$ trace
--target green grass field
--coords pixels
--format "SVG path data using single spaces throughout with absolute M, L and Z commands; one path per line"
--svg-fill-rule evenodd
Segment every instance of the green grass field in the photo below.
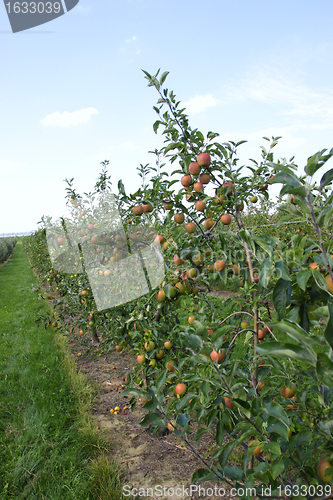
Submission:
M 37 499 L 58 500 L 122 499 L 120 475 L 116 465 L 109 461 L 112 451 L 88 413 L 93 400 L 93 390 L 76 370 L 75 362 L 66 344 L 66 337 L 35 321 L 42 315 L 46 316 L 52 314 L 48 305 L 44 300 L 38 300 L 31 291 L 38 283 L 30 267 L 20 240 L 10 260 L 0 268 L 0 374 L 1 378 L 0 393 L 0 499 L 31 500 Z

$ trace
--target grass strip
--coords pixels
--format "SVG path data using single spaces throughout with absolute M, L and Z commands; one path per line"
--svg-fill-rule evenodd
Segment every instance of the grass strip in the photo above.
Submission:
M 93 389 L 76 369 L 75 361 L 67 345 L 67 337 L 35 322 L 39 317 L 52 314 L 46 301 L 37 299 L 32 291 L 38 283 L 19 241 L 10 260 L 0 268 L 0 493 L 1 500 L 13 499 L 22 500 L 117 500 L 123 498 L 121 479 L 118 467 L 110 458 L 112 452 L 111 447 L 100 433 L 89 412 L 93 401 Z

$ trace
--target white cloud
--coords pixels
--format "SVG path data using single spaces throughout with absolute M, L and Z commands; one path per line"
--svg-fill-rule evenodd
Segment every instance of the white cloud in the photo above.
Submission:
M 107 160 L 110 160 L 111 154 L 112 149 L 115 147 L 111 146 L 107 148 L 109 149 L 103 152 L 99 153 L 93 157 L 89 158 L 87 158 L 83 161 L 100 162 Z
M 41 122 L 44 126 L 48 126 L 65 127 L 78 125 L 83 123 L 87 123 L 91 119 L 92 115 L 95 115 L 99 113 L 97 109 L 91 107 L 71 112 L 66 111 L 62 113 L 55 112 L 46 116 Z
M 89 6 L 77 5 L 75 9 L 76 12 L 84 16 L 88 16 L 89 13 L 90 15 L 91 10 L 91 6 Z
M 328 124 L 333 124 L 333 90 L 330 88 L 322 89 L 311 87 L 304 82 L 304 77 L 298 76 L 294 73 L 289 75 L 280 68 L 266 67 L 259 67 L 255 68 L 251 68 L 251 72 L 224 88 L 229 97 L 238 100 L 251 100 L 280 106 L 279 114 L 294 117 L 293 128 L 319 129 L 326 128 Z
M 0 160 L 0 174 L 3 175 L 14 172 L 21 169 L 25 167 L 25 164 L 17 161 L 7 160 L 9 159 L 5 160 Z
M 130 43 L 135 41 L 137 40 L 136 36 L 132 36 L 132 38 L 128 39 L 125 40 L 126 43 Z
M 214 98 L 212 94 L 208 94 L 204 95 L 199 95 L 192 98 L 188 101 L 183 103 L 182 106 L 186 108 L 186 114 L 192 115 L 203 112 L 210 107 L 214 107 L 220 103 L 220 101 Z

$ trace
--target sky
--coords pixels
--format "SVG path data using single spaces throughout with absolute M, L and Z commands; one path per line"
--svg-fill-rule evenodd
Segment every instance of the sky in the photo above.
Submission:
M 163 135 L 154 133 L 152 126 L 157 116 L 153 108 L 158 98 L 156 90 L 148 86 L 141 69 L 150 73 L 170 71 L 165 86 L 176 94 L 189 116 L 191 128 L 219 133 L 221 142 L 247 140 L 239 149 L 240 164 L 250 164 L 249 158 L 260 160 L 260 146 L 266 144 L 262 137 L 283 136 L 274 150 L 276 159 L 294 157 L 302 172 L 308 157 L 320 150 L 333 148 L 333 3 L 329 0 L 282 0 L 278 2 L 255 0 L 158 1 L 154 0 L 81 0 L 75 8 L 51 22 L 22 32 L 12 34 L 4 3 L 0 5 L 1 78 L 0 83 L 0 209 L 1 213 L 0 234 L 33 231 L 43 215 L 57 217 L 68 214 L 65 204 L 65 178 L 74 178 L 74 186 L 80 193 L 92 191 L 101 169 L 100 161 L 108 160 L 114 193 L 121 178 L 128 193 L 138 190 L 140 183 L 136 168 L 141 164 L 155 164 L 155 157 L 150 152 L 163 146 Z M 333 167 L 331 159 L 325 170 Z

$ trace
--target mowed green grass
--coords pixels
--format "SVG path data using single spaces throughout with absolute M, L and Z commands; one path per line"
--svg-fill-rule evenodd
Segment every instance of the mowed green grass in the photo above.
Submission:
M 77 373 L 74 359 L 70 353 L 64 336 L 36 322 L 37 317 L 51 315 L 48 304 L 31 292 L 37 283 L 20 240 L 10 260 L 0 268 L 0 486 L 0 500 L 12 499 L 21 500 L 26 499 L 69 500 L 120 499 L 122 487 L 118 469 L 109 459 L 112 451 L 99 432 L 89 413 L 93 398 L 93 391 L 82 376 Z

